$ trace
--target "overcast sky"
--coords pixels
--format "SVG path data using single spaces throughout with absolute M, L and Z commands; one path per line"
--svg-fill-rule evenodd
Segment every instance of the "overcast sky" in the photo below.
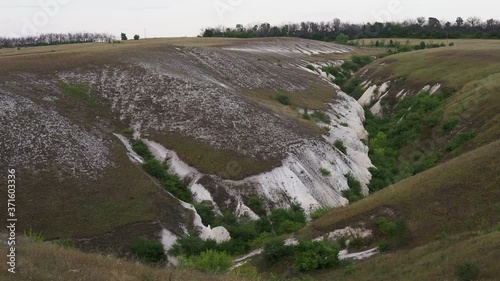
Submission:
M 342 21 L 359 22 L 368 22 L 394 20 L 402 20 L 421 16 L 453 21 L 458 16 L 464 17 L 477 16 L 484 20 L 500 17 L 500 0 L 452 1 L 424 0 L 360 0 L 356 1 L 316 0 L 155 0 L 0 0 L 0 36 L 28 35 L 51 32 L 78 32 L 82 31 L 110 33 L 119 36 L 120 32 L 126 32 L 130 37 L 134 34 L 151 37 L 197 36 L 202 28 L 221 25 L 233 27 L 238 23 L 245 25 L 266 22 L 277 24 L 305 21 L 329 21 L 338 16 Z

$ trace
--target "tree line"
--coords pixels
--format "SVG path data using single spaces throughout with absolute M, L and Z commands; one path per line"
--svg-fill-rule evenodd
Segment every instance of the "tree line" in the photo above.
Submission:
M 115 40 L 115 36 L 103 33 L 49 33 L 33 36 L 29 36 L 14 38 L 0 37 L 0 47 L 21 47 L 40 46 L 49 45 L 72 44 L 79 43 L 102 42 L 111 42 Z
M 470 38 L 486 39 L 493 38 L 500 38 L 500 21 L 495 19 L 490 19 L 483 21 L 476 17 L 472 17 L 465 19 L 458 16 L 454 22 L 447 21 L 445 22 L 433 17 L 426 18 L 420 17 L 416 19 L 411 19 L 399 22 L 390 22 L 382 23 L 380 22 L 359 24 L 344 22 L 337 18 L 331 21 L 324 22 L 307 22 L 295 23 L 273 26 L 268 23 L 263 23 L 259 25 L 249 26 L 244 26 L 240 23 L 234 28 L 217 27 L 207 28 L 203 30 L 201 36 L 206 37 L 233 37 L 242 38 L 265 37 L 296 37 L 326 41 L 334 41 L 339 37 L 352 39 L 375 38 L 396 38 L 449 39 Z

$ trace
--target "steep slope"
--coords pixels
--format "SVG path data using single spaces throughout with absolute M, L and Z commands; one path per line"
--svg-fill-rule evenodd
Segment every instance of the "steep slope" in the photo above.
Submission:
M 144 140 L 159 159 L 168 163 L 171 171 L 180 175 L 195 194 L 195 200 L 213 200 L 219 209 L 228 209 L 242 216 L 256 218 L 254 212 L 245 205 L 244 198 L 249 195 L 260 195 L 267 207 L 286 206 L 297 200 L 307 211 L 322 206 L 340 206 L 347 203 L 340 193 L 349 188 L 344 174 L 352 174 L 362 183 L 365 191 L 370 178 L 367 148 L 360 140 L 367 137 L 362 125 L 364 113 L 355 100 L 340 92 L 330 83 L 303 68 L 311 54 L 345 54 L 353 49 L 335 44 L 296 39 L 229 40 L 223 39 L 168 39 L 112 44 L 92 44 L 33 48 L 3 53 L 0 57 L 0 131 L 2 135 L 0 168 L 13 167 L 18 170 L 19 204 L 25 207 L 18 213 L 22 220 L 21 231 L 32 228 L 50 239 L 65 237 L 79 238 L 82 247 L 98 248 L 105 245 L 124 253 L 132 238 L 143 235 L 154 237 L 166 229 L 175 236 L 182 236 L 198 227 L 193 209 L 166 192 L 127 157 L 127 151 L 117 135 Z M 303 120 L 301 112 L 306 110 L 327 116 L 324 122 Z M 332 144 L 339 139 L 345 143 L 346 153 L 336 149 Z M 287 95 L 290 105 L 283 105 L 276 101 L 276 95 Z M 328 175 L 321 174 L 322 169 L 330 171 Z

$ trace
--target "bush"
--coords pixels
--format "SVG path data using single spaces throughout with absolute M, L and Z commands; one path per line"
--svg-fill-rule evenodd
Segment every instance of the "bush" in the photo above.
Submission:
M 362 191 L 361 187 L 361 183 L 357 180 L 350 174 L 345 174 L 347 175 L 343 175 L 346 177 L 348 186 L 349 186 L 349 190 L 342 191 L 342 196 L 349 200 L 349 203 L 353 203 L 360 200 L 364 197 Z
M 385 252 L 389 250 L 390 248 L 390 244 L 387 240 L 383 240 L 379 242 L 378 249 L 381 252 Z
M 336 148 L 344 154 L 347 155 L 347 149 L 342 140 L 336 140 L 334 144 L 335 149 Z
M 260 216 L 265 216 L 266 214 L 266 210 L 263 205 L 262 203 L 262 199 L 261 199 L 257 196 L 253 195 L 255 196 L 252 196 L 248 197 L 247 204 L 248 207 L 256 214 Z
M 158 262 L 166 260 L 166 258 L 162 244 L 160 242 L 141 238 L 139 238 L 131 245 L 131 250 L 134 256 L 138 259 L 145 262 L 152 262 L 150 263 Z
M 284 105 L 290 105 L 290 99 L 287 95 L 283 94 L 279 94 L 276 96 L 276 100 L 280 103 Z
M 335 248 L 333 244 L 327 241 L 307 241 L 305 242 L 300 242 L 295 248 L 295 256 L 294 267 L 299 270 L 304 271 L 308 271 L 323 268 L 327 268 L 335 265 L 339 263 L 338 255 L 339 251 Z
M 451 141 L 446 145 L 445 150 L 448 152 L 450 152 L 458 148 L 467 142 L 474 137 L 474 133 L 462 133 L 457 136 Z
M 455 45 L 454 42 L 450 42 L 449 45 L 451 47 Z
M 456 128 L 456 127 L 460 122 L 461 118 L 459 117 L 461 116 L 455 115 L 451 117 L 444 123 L 442 128 L 444 132 L 449 132 Z
M 271 214 L 268 219 L 271 221 L 273 229 L 277 234 L 290 233 L 295 231 L 303 227 L 306 223 L 306 217 L 303 209 L 298 204 L 294 204 L 288 209 L 276 209 L 272 210 Z
M 138 140 L 132 144 L 132 149 L 140 156 L 146 161 L 150 160 L 154 158 L 148 147 L 142 140 Z
M 128 39 L 126 34 L 125 33 L 121 33 L 121 40 L 123 41 L 127 41 Z
M 307 67 L 306 68 L 312 71 L 316 72 L 316 70 L 314 66 L 310 64 L 309 64 L 305 66 Z
M 168 173 L 166 168 L 159 160 L 155 159 L 150 159 L 148 160 L 142 164 L 143 169 L 149 174 L 157 179 L 161 181 L 165 181 L 168 177 Z
M 310 216 L 312 220 L 316 220 L 323 216 L 331 210 L 332 209 L 327 207 L 324 207 L 317 209 L 310 214 Z
M 216 249 L 217 245 L 216 241 L 212 240 L 207 240 L 205 241 L 199 237 L 193 236 L 188 236 L 177 239 L 176 244 L 170 249 L 169 254 L 176 256 L 182 255 L 188 257 L 198 254 L 211 249 Z
M 188 258 L 181 260 L 181 266 L 184 267 L 199 270 L 204 272 L 217 273 L 224 273 L 228 271 L 233 264 L 233 260 L 231 256 L 223 252 L 219 252 L 214 250 L 208 250 L 198 255 L 192 256 Z
M 289 246 L 285 245 L 284 241 L 276 238 L 265 243 L 263 251 L 263 257 L 265 261 L 271 264 L 274 264 L 281 261 L 286 257 L 290 256 L 293 254 L 293 250 L 292 246 Z
M 200 216 L 204 225 L 209 225 L 213 226 L 214 221 L 215 219 L 213 202 L 206 200 L 199 203 L 197 203 L 193 204 L 197 212 Z
M 135 35 L 134 36 L 134 40 L 139 40 L 140 38 L 141 37 L 137 34 Z
M 459 278 L 460 280 L 464 281 L 468 281 L 477 280 L 479 276 L 480 270 L 476 265 L 470 262 L 466 262 L 460 265 L 457 265 L 456 270 L 456 274 Z
M 322 175 L 326 177 L 326 176 L 330 176 L 331 174 L 332 173 L 328 170 L 324 168 L 320 168 L 320 172 Z

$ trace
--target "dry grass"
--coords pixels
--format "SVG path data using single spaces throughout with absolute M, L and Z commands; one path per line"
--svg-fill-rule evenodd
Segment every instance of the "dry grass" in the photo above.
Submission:
M 3 253 L 0 257 L 0 280 L 25 281 L 64 281 L 71 280 L 75 281 L 79 280 L 86 281 L 160 281 L 167 280 L 171 281 L 208 280 L 206 281 L 245 280 L 229 275 L 215 275 L 193 271 L 193 270 L 186 271 L 169 268 L 163 266 L 153 267 L 136 262 L 127 261 L 109 257 L 93 254 L 84 253 L 74 249 L 65 249 L 49 243 L 36 244 L 25 239 L 21 239 L 21 244 L 17 249 L 18 265 L 18 271 L 15 275 L 7 271 L 6 257 Z M 0 247 L 2 249 L 2 253 L 7 250 L 3 243 Z

